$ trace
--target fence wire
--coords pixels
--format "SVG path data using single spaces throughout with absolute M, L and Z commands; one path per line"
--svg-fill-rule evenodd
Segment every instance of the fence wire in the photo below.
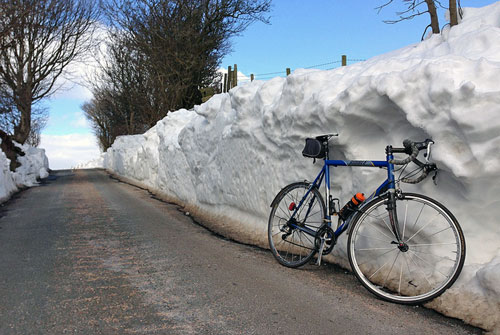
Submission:
M 324 68 L 326 70 L 331 70 L 339 67 L 342 62 L 340 59 L 335 61 L 331 61 L 323 63 L 313 65 L 301 67 L 297 67 L 295 68 L 312 69 L 320 69 Z M 286 69 L 281 71 L 278 71 L 263 73 L 254 74 L 254 80 L 268 80 L 277 77 L 283 77 L 287 75 Z M 238 78 L 238 82 L 244 83 L 246 82 L 250 82 L 251 80 L 249 76 L 243 76 L 239 75 Z M 365 61 L 367 59 L 356 58 L 354 59 L 347 59 L 346 62 L 351 64 L 357 62 Z
M 272 79 L 278 77 L 284 77 L 291 73 L 292 68 L 288 67 L 284 70 L 264 73 L 252 74 L 250 76 L 242 75 L 237 75 L 237 84 L 231 83 L 234 74 L 234 70 L 230 77 L 223 83 L 221 83 L 221 88 L 220 90 L 224 92 L 237 85 L 241 83 L 241 84 L 251 82 L 253 78 L 253 80 L 261 80 L 263 81 Z M 342 60 L 330 61 L 318 64 L 312 65 L 307 66 L 295 67 L 295 69 L 299 68 L 306 69 L 315 69 L 332 70 L 337 68 L 344 64 L 347 65 L 357 62 L 361 62 L 367 59 L 355 58 L 349 59 L 348 60 L 346 56 L 342 56 Z M 225 87 L 229 84 L 229 88 Z

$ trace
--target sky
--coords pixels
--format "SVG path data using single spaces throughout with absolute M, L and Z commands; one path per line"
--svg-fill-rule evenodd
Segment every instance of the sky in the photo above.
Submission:
M 285 76 L 285 69 L 310 68 L 328 69 L 340 66 L 341 55 L 347 55 L 347 65 L 360 61 L 419 42 L 429 21 L 428 14 L 394 24 L 385 24 L 383 20 L 393 20 L 398 18 L 397 12 L 405 10 L 401 0 L 397 0 L 380 11 L 375 9 L 389 0 L 273 0 L 268 24 L 257 22 L 248 27 L 244 32 L 232 39 L 232 52 L 222 59 L 221 67 L 226 68 L 237 63 L 238 71 L 248 77 L 254 73 L 256 80 L 266 80 L 276 76 Z M 67 169 L 96 158 L 100 153 L 95 136 L 81 109 L 82 104 L 91 99 L 91 93 L 85 86 L 92 69 L 91 65 L 73 64 L 72 80 L 61 79 L 60 83 L 63 87 L 44 103 L 50 114 L 47 126 L 42 132 L 42 141 L 40 147 L 45 148 L 51 169 Z M 496 2 L 492 0 L 460 0 L 462 7 L 480 7 Z M 444 10 L 439 10 L 440 27 L 446 25 Z

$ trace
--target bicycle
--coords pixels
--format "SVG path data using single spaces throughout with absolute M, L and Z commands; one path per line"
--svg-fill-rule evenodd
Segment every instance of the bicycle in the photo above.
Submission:
M 417 183 L 423 180 L 433 171 L 437 172 L 437 166 L 430 161 L 433 141 L 429 139 L 422 142 L 403 141 L 403 148 L 386 147 L 386 161 L 360 160 L 329 160 L 329 140 L 339 134 L 328 134 L 307 139 L 303 154 L 306 158 L 323 159 L 323 167 L 313 182 L 306 181 L 293 183 L 283 188 L 271 203 L 271 211 L 268 226 L 268 239 L 273 256 L 283 265 L 289 267 L 298 267 L 307 263 L 318 253 L 316 264 L 321 265 L 321 257 L 331 253 L 340 235 L 348 230 L 347 248 L 349 263 L 355 275 L 366 289 L 378 297 L 388 301 L 405 304 L 418 304 L 431 300 L 440 295 L 456 281 L 462 269 L 465 258 L 465 241 L 461 227 L 451 212 L 437 201 L 427 196 L 414 193 L 404 193 L 400 188 L 400 182 Z M 382 168 L 387 170 L 387 179 L 365 200 L 363 194 L 357 194 L 340 210 L 340 200 L 330 195 L 330 167 L 343 167 L 341 166 Z M 425 163 L 416 158 L 421 150 L 425 150 Z M 411 161 L 418 167 L 408 173 L 406 169 Z M 326 203 L 319 189 L 324 180 Z M 406 159 L 396 160 L 394 154 L 408 154 Z M 332 220 L 338 217 L 336 230 L 332 229 Z M 398 179 L 394 175 L 400 171 Z M 395 171 L 397 165 L 403 166 Z

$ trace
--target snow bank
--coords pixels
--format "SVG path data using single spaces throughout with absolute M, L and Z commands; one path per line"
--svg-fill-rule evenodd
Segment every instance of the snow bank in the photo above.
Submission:
M 500 2 L 481 9 L 466 9 L 463 23 L 420 43 L 350 66 L 328 71 L 298 70 L 286 78 L 276 78 L 267 82 L 257 81 L 232 89 L 229 93 L 217 95 L 193 111 L 181 110 L 171 113 L 143 135 L 120 137 L 106 153 L 103 164 L 106 168 L 182 202 L 188 206 L 222 219 L 214 222 L 229 222 L 232 234 L 240 234 L 239 238 L 265 246 L 269 205 L 277 192 L 288 183 L 313 178 L 321 167 L 301 156 L 304 138 L 320 134 L 337 132 L 341 135 L 330 143 L 335 159 L 385 159 L 384 149 L 387 144 L 400 145 L 405 137 L 417 140 L 432 138 L 436 141 L 433 157 L 440 169 L 436 186 L 429 180 L 417 186 L 403 185 L 403 190 L 425 193 L 445 204 L 456 216 L 463 227 L 467 243 L 466 264 L 458 281 L 443 296 L 428 304 L 432 308 L 486 329 L 500 331 L 500 231 L 499 227 L 500 207 L 500 88 Z M 369 193 L 385 178 L 383 170 L 339 168 L 333 170 L 334 193 L 344 203 L 356 192 Z M 347 265 L 344 235 L 330 260 Z
M 44 149 L 34 148 L 27 145 L 22 145 L 16 144 L 26 155 L 18 158 L 21 165 L 17 168 L 15 172 L 11 172 L 9 168 L 10 160 L 6 157 L 4 152 L 0 149 L 0 203 L 8 199 L 12 193 L 16 192 L 19 188 L 35 186 L 38 184 L 37 179 L 48 177 L 49 162 Z
M 9 168 L 10 161 L 2 150 L 0 150 L 0 203 L 4 202 L 17 189 L 14 181 L 13 176 Z M 2 141 L 0 138 L 0 143 Z
M 105 153 L 101 153 L 99 157 L 93 159 L 87 162 L 78 164 L 77 165 L 72 167 L 74 169 L 90 169 L 103 168 L 104 166 L 104 159 Z

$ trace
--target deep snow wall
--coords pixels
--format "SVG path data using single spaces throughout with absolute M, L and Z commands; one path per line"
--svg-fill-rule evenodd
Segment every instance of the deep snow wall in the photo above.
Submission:
M 269 205 L 278 191 L 291 182 L 314 178 L 321 166 L 301 156 L 305 138 L 326 133 L 339 133 L 339 137 L 331 140 L 331 158 L 385 160 L 384 148 L 388 143 L 398 147 L 406 137 L 415 140 L 434 139 L 433 159 L 440 169 L 435 185 L 430 179 L 418 185 L 402 185 L 403 190 L 424 193 L 444 203 L 456 216 L 463 228 L 467 244 L 467 256 L 465 266 L 457 282 L 440 297 L 427 305 L 441 312 L 489 330 L 500 332 L 500 232 L 498 219 L 500 215 L 500 90 L 500 2 L 481 9 L 466 9 L 463 23 L 423 42 L 350 66 L 328 71 L 298 70 L 286 78 L 276 78 L 266 82 L 256 81 L 215 96 L 192 111 L 182 110 L 171 113 L 145 134 L 118 138 L 104 156 L 104 166 L 116 174 L 129 178 L 214 218 L 213 222 L 226 222 L 233 235 L 238 235 L 240 239 L 265 246 Z M 385 171 L 365 168 L 340 168 L 332 170 L 333 192 L 344 203 L 356 192 L 371 193 L 385 177 Z M 339 241 L 330 260 L 347 266 L 344 236 Z
M 48 177 L 49 162 L 44 149 L 34 148 L 27 145 L 15 144 L 26 154 L 23 156 L 19 156 L 18 160 L 21 165 L 17 168 L 15 172 L 11 172 L 9 167 L 10 161 L 2 150 L 0 150 L 0 203 L 1 203 L 9 199 L 12 194 L 21 188 L 34 186 L 38 184 L 38 179 Z

